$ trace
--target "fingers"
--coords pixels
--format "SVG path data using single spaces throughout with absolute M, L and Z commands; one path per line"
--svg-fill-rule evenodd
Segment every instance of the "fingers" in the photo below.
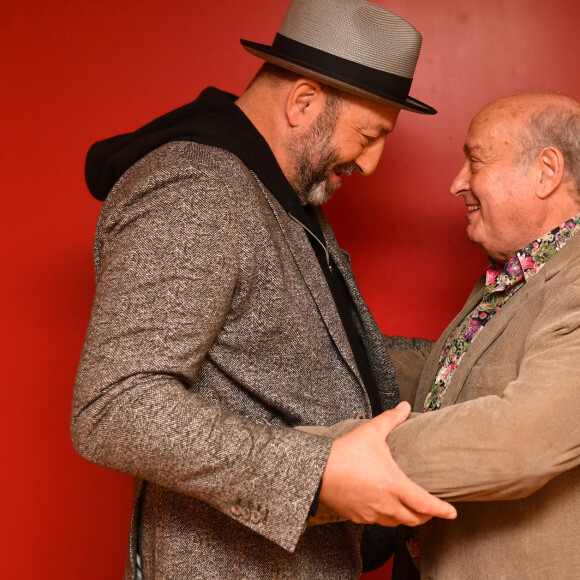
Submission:
M 396 482 L 397 494 L 401 503 L 406 508 L 409 518 L 426 518 L 424 522 L 433 517 L 448 519 L 454 519 L 457 515 L 456 509 L 450 504 L 432 495 L 409 478 L 392 459 L 388 446 L 385 441 L 386 450 L 392 463 L 391 470 L 393 476 L 392 485 Z M 408 403 L 402 401 L 394 410 L 383 413 L 371 421 L 381 430 L 385 439 L 391 431 L 407 419 L 411 409 Z
M 402 476 L 405 481 L 398 491 L 398 495 L 401 503 L 414 514 L 418 517 L 427 517 L 428 520 L 432 517 L 437 517 L 445 519 L 455 519 L 457 515 L 456 509 L 450 504 L 432 495 L 410 479 L 401 471 Z
M 376 436 L 380 438 L 381 442 L 385 441 L 387 437 L 396 427 L 405 422 L 411 411 L 410 405 L 406 402 L 402 402 L 393 409 L 386 411 L 371 419 L 362 422 L 353 429 L 349 430 L 348 429 L 336 430 L 335 434 L 341 437 L 348 437 L 352 439 L 361 439 L 360 445 L 364 444 L 363 438 L 371 437 L 377 442 Z M 330 428 L 326 428 L 326 432 L 330 432 L 335 426 Z M 337 425 L 347 424 L 349 422 L 346 421 Z M 374 435 L 369 435 L 369 432 L 374 432 Z
M 410 479 L 400 468 L 391 456 L 386 440 L 389 433 L 406 420 L 410 412 L 409 403 L 401 403 L 395 409 L 385 412 L 335 440 L 332 446 L 322 480 L 320 501 L 336 512 L 357 523 L 378 523 L 382 525 L 393 526 L 401 523 L 411 526 L 419 525 L 434 517 L 452 519 L 456 517 L 456 511 L 453 506 L 433 496 Z
M 392 510 L 392 513 L 379 515 L 374 523 L 381 525 L 381 526 L 394 527 L 401 524 L 411 527 L 419 526 L 430 520 L 432 516 L 417 513 L 401 503 Z M 357 523 L 367 523 L 369 522 L 358 521 Z

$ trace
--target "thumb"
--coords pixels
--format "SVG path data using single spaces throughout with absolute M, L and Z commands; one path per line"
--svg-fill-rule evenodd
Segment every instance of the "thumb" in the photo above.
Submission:
M 381 431 L 382 435 L 386 436 L 398 426 L 406 421 L 410 414 L 411 410 L 410 404 L 406 402 L 401 402 L 393 409 L 384 412 L 378 415 L 369 422 L 374 424 L 374 427 Z

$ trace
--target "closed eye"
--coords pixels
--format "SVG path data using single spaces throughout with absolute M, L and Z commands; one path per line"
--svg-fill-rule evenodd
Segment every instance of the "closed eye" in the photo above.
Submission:
M 472 157 L 468 157 L 467 161 L 468 161 L 471 173 L 476 173 L 481 167 L 482 165 L 481 160 Z
M 361 135 L 363 138 L 365 143 L 363 144 L 367 145 L 376 141 L 379 137 L 380 136 L 374 136 L 366 134 L 361 134 Z
M 381 138 L 386 138 L 389 134 L 391 132 L 389 128 L 379 125 L 371 127 L 373 134 L 361 133 L 367 142 L 370 143 L 377 140 Z

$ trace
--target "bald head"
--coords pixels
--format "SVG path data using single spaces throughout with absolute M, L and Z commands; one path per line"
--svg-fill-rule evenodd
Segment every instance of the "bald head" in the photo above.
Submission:
M 580 103 L 573 98 L 569 96 L 557 93 L 529 93 L 498 98 L 481 109 L 474 119 L 491 113 L 495 115 L 507 114 L 513 118 L 520 116 L 526 116 L 550 107 L 555 107 L 560 109 L 578 113 L 580 109 Z
M 570 188 L 580 193 L 580 103 L 567 95 L 552 93 L 532 93 L 505 97 L 497 99 L 486 106 L 474 117 L 472 124 L 495 125 L 502 132 L 504 140 L 513 148 L 514 160 L 526 172 L 538 154 L 546 147 L 554 147 L 562 153 L 565 165 L 565 177 Z
M 542 93 L 513 96 L 497 99 L 482 109 L 474 118 L 470 126 L 464 148 L 466 161 L 451 185 L 451 194 L 463 197 L 467 207 L 467 234 L 470 239 L 484 248 L 489 256 L 500 262 L 508 261 L 516 251 L 580 213 L 580 103 L 564 95 Z

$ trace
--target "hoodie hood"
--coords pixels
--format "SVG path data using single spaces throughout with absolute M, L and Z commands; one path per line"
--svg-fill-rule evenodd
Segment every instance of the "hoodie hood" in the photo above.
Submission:
M 95 143 L 88 151 L 85 168 L 85 179 L 90 192 L 98 200 L 104 200 L 118 180 L 128 168 L 155 149 L 172 141 L 191 141 L 228 150 L 240 158 L 247 167 L 256 173 L 271 191 L 285 192 L 284 196 L 299 203 L 296 195 L 281 170 L 268 144 L 246 116 L 235 104 L 236 96 L 211 87 L 204 90 L 196 100 L 158 118 L 133 132 L 120 135 Z
M 135 163 L 160 146 L 175 141 L 190 141 L 227 150 L 237 156 L 262 182 L 275 196 L 287 212 L 293 215 L 314 232 L 318 238 L 323 239 L 322 231 L 314 210 L 310 205 L 302 206 L 296 193 L 286 178 L 268 144 L 241 109 L 235 103 L 237 96 L 211 87 L 204 90 L 196 100 L 158 118 L 135 131 L 117 136 L 95 143 L 88 151 L 85 168 L 85 180 L 92 195 L 99 200 L 104 200 L 123 173 Z

